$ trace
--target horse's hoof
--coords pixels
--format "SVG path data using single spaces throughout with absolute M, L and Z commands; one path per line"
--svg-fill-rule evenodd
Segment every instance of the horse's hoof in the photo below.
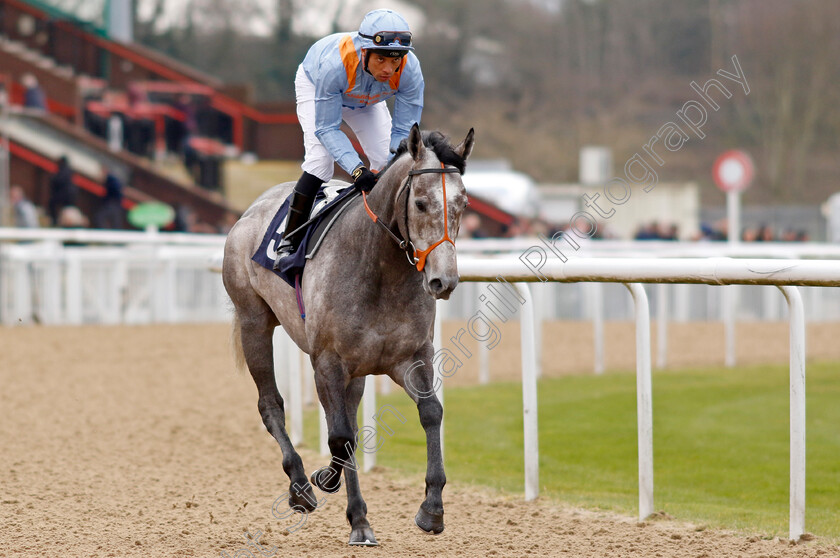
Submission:
M 328 465 L 319 469 L 312 474 L 310 478 L 311 484 L 315 485 L 321 490 L 329 494 L 334 494 L 339 491 L 342 483 L 341 482 L 340 474 L 333 471 Z M 333 485 L 330 483 L 332 482 L 336 483 Z
M 355 529 L 351 532 L 350 539 L 348 544 L 352 546 L 379 546 L 372 529 L 369 527 L 361 529 Z
M 443 513 L 438 515 L 429 513 L 427 512 L 421 507 L 415 517 L 415 523 L 424 533 L 438 535 L 444 531 Z
M 313 511 L 317 508 L 317 501 L 314 492 L 310 483 L 304 481 L 302 489 L 299 483 L 292 484 L 289 491 L 289 504 L 290 508 L 300 513 L 302 508 L 306 513 Z

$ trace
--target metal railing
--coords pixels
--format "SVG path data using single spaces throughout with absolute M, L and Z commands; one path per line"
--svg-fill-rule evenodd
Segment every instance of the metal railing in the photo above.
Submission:
M 164 322 L 223 322 L 229 320 L 228 300 L 219 275 L 211 269 L 213 261 L 217 259 L 224 242 L 224 236 L 110 231 L 47 229 L 0 229 L 0 323 L 7 325 L 37 323 L 54 325 L 95 323 L 108 324 L 130 324 Z
M 772 285 L 780 289 L 789 307 L 790 319 L 790 473 L 789 536 L 795 540 L 805 533 L 805 313 L 798 286 L 830 287 L 840 285 L 840 261 L 709 258 L 705 259 L 654 259 L 582 258 L 565 263 L 553 261 L 541 270 L 544 280 L 550 282 L 618 283 L 624 285 L 631 293 L 635 309 L 636 335 L 637 413 L 639 489 L 639 519 L 643 520 L 654 512 L 653 440 L 650 309 L 643 283 L 674 283 L 718 285 Z M 459 258 L 460 281 L 481 283 L 508 282 L 515 286 L 522 312 L 521 321 L 525 485 L 525 500 L 537 498 L 539 490 L 536 351 L 534 343 L 536 318 L 528 284 L 542 281 L 515 257 L 483 258 L 464 256 Z M 300 360 L 295 348 L 289 344 L 279 350 L 286 360 L 276 368 L 279 384 L 287 386 L 293 441 L 300 438 L 303 399 Z M 363 407 L 364 426 L 375 429 L 374 418 L 376 411 L 374 376 L 368 376 Z M 365 453 L 363 470 L 370 470 L 375 463 L 375 453 Z M 321 452 L 326 453 L 326 429 L 321 411 Z M 443 404 L 443 381 L 438 384 L 437 395 Z M 441 336 L 436 334 L 436 352 L 441 350 Z M 280 332 L 275 338 L 278 348 L 284 336 Z M 440 331 L 440 311 L 435 330 Z

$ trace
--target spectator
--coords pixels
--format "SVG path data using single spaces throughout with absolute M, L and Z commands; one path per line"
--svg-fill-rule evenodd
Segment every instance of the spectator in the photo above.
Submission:
M 729 240 L 729 224 L 727 219 L 721 219 L 714 223 L 714 235 L 712 240 L 725 241 Z M 734 231 L 733 235 L 734 234 L 738 234 L 738 231 Z
M 486 238 L 487 235 L 481 231 L 481 219 L 476 213 L 470 212 L 466 212 L 462 219 L 458 237 L 469 238 Z
M 775 241 L 775 236 L 773 228 L 771 226 L 764 224 L 759 225 L 759 229 L 757 241 Z
M 659 225 L 655 220 L 649 224 L 641 224 L 634 235 L 634 239 L 639 241 L 644 240 L 655 240 L 659 239 L 658 232 Z
M 107 138 L 109 150 L 113 152 L 117 152 L 123 150 L 124 131 L 122 118 L 116 114 L 112 114 L 107 121 Z
M 130 83 L 127 87 L 127 99 L 130 107 L 135 108 L 139 105 L 147 102 L 148 101 L 146 93 L 144 89 L 142 89 L 140 85 L 136 83 Z
M 45 111 L 47 108 L 45 94 L 39 85 L 36 77 L 32 73 L 27 73 L 22 76 L 21 81 L 25 89 L 24 98 L 24 107 L 27 108 Z
M 178 150 L 183 153 L 185 158 L 187 157 L 187 150 L 190 149 L 189 144 L 189 139 L 198 134 L 198 128 L 196 110 L 190 95 L 182 94 L 177 99 L 173 107 L 182 114 L 184 119 L 179 124 L 176 128 L 177 132 L 177 138 L 173 138 Z
M 14 214 L 14 226 L 21 228 L 36 228 L 40 226 L 37 209 L 34 204 L 26 198 L 22 188 L 19 186 L 15 185 L 10 188 L 10 199 Z
M 116 176 L 112 170 L 107 170 L 104 182 L 105 190 L 105 195 L 102 200 L 101 205 L 94 218 L 95 228 L 106 229 L 120 229 L 124 228 L 124 218 L 122 205 L 123 197 L 123 185 L 121 180 Z
M 89 220 L 81 211 L 78 207 L 72 206 L 66 206 L 61 209 L 58 220 L 58 226 L 65 228 L 87 228 L 89 225 Z
M 742 233 L 741 238 L 744 242 L 752 242 L 760 240 L 759 235 L 759 229 L 750 227 L 744 229 Z
M 130 83 L 127 88 L 128 111 L 125 115 L 124 126 L 124 137 L 125 141 L 124 148 L 131 152 L 144 157 L 151 156 L 155 137 L 155 123 L 150 118 L 147 110 L 148 98 L 144 89 L 138 83 Z
M 76 205 L 77 193 L 77 188 L 72 179 L 72 173 L 67 156 L 62 156 L 58 162 L 58 168 L 56 174 L 51 178 L 50 185 L 50 198 L 48 204 L 48 209 L 52 224 L 56 226 L 59 222 L 59 216 L 63 208 Z
M 508 238 L 515 238 L 519 237 L 524 236 L 524 230 L 519 220 L 515 220 L 508 225 L 503 227 L 503 237 Z
M 191 225 L 194 220 L 191 209 L 187 206 L 183 204 L 179 204 L 175 209 L 175 216 L 172 225 L 172 232 L 189 232 Z
M 0 111 L 5 111 L 8 107 L 9 101 L 8 92 L 6 88 L 6 84 L 0 80 Z
M 238 220 L 237 216 L 231 213 L 227 213 L 224 218 L 222 223 L 219 227 L 217 232 L 220 234 L 228 234 Z

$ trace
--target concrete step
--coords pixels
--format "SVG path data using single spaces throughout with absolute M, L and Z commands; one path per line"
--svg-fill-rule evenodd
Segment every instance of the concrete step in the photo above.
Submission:
M 50 71 L 63 78 L 71 78 L 76 74 L 70 65 L 58 65 L 56 61 L 52 58 L 44 55 L 37 51 L 29 48 L 22 42 L 12 40 L 0 35 L 0 50 L 16 56 L 31 63 L 39 68 Z
M 63 65 L 61 66 L 57 66 L 54 68 L 54 72 L 59 75 L 66 78 L 72 78 L 74 75 L 74 71 L 72 67 L 68 65 Z
M 0 48 L 7 52 L 12 53 L 17 53 L 21 52 L 27 48 L 22 44 L 22 43 L 8 39 L 4 38 L 0 43 Z
M 36 65 L 42 69 L 51 70 L 56 68 L 56 64 L 53 59 L 41 56 L 36 61 Z

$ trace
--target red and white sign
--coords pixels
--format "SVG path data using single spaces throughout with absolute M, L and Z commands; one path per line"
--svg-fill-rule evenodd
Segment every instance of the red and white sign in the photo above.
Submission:
M 754 177 L 754 166 L 751 157 L 745 152 L 738 150 L 730 150 L 720 155 L 714 163 L 713 172 L 713 177 L 718 187 L 725 192 L 739 192 L 746 189 L 751 183 Z

